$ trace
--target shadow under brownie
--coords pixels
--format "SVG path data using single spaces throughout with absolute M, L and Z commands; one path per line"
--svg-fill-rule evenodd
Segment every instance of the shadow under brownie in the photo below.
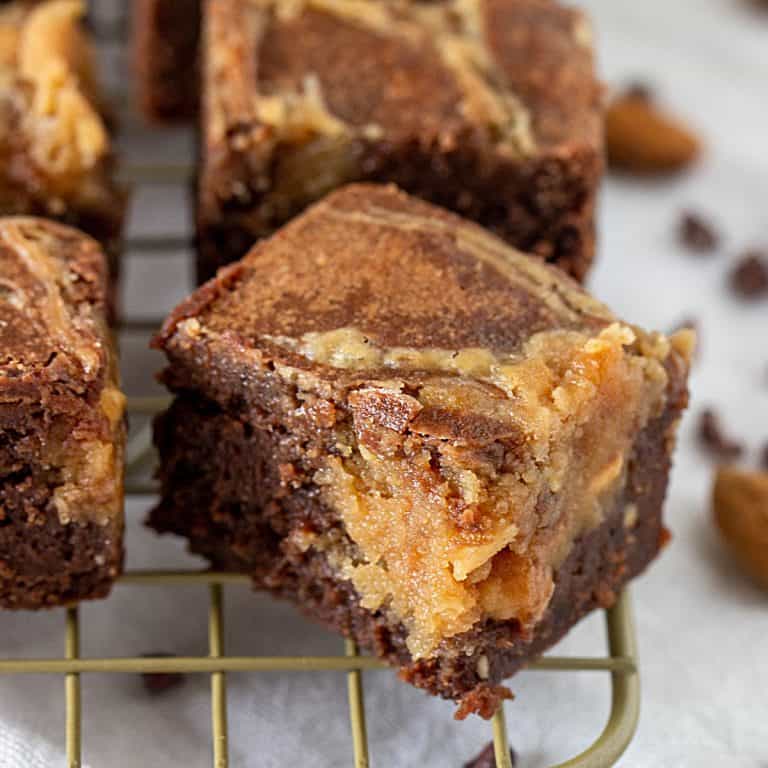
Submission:
M 156 342 L 170 359 L 163 377 L 178 399 L 155 424 L 163 495 L 149 522 L 155 529 L 187 536 L 192 550 L 209 557 L 216 567 L 249 572 L 258 586 L 274 591 L 399 668 L 403 677 L 423 689 L 460 702 L 459 714 L 491 714 L 507 692 L 500 681 L 557 640 L 576 620 L 595 607 L 610 605 L 619 589 L 656 555 L 664 538 L 661 513 L 676 425 L 685 403 L 691 334 L 683 331 L 670 339 L 626 325 L 559 271 L 512 249 L 477 226 L 387 186 L 350 186 L 329 196 L 195 293 L 172 314 Z
M 584 15 L 550 0 L 441 0 L 434 2 L 335 0 L 284 1 L 210 0 L 204 4 L 202 42 L 201 168 L 198 189 L 198 280 L 212 278 L 217 268 L 243 256 L 257 238 L 265 237 L 324 194 L 350 181 L 392 182 L 411 193 L 473 219 L 517 246 L 557 265 L 581 280 L 593 259 L 595 198 L 602 170 L 602 128 L 599 85 L 595 78 L 590 28 Z
M 123 498 L 124 398 L 118 387 L 117 362 L 106 320 L 107 271 L 104 257 L 96 241 L 75 230 L 40 218 L 0 217 L 0 608 L 42 608 L 107 595 L 122 566 Z

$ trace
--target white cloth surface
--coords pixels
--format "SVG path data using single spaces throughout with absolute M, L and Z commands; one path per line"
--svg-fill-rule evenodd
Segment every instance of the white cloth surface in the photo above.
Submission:
M 768 305 L 745 306 L 729 297 L 724 277 L 743 246 L 768 242 L 768 20 L 737 0 L 585 0 L 594 13 L 602 69 L 609 84 L 639 77 L 657 86 L 660 97 L 699 128 L 709 147 L 702 163 L 691 173 L 664 183 L 609 179 L 602 199 L 600 260 L 590 282 L 594 292 L 628 320 L 665 330 L 690 314 L 701 320 L 702 352 L 692 378 L 693 405 L 683 425 L 666 516 L 675 538 L 663 556 L 633 588 L 640 647 L 643 698 L 640 729 L 620 764 L 629 768 L 768 768 L 768 599 L 744 578 L 720 543 L 710 521 L 709 496 L 712 464 L 694 445 L 694 418 L 706 404 L 716 404 L 731 431 L 749 442 L 753 464 L 759 447 L 768 437 Z M 343 674 L 229 675 L 231 766 L 328 768 L 352 764 Z M 136 675 L 95 675 L 83 677 L 84 756 L 90 768 L 210 767 L 209 681 L 190 675 L 183 688 L 149 699 Z M 399 682 L 389 671 L 365 674 L 367 713 L 373 766 L 383 767 L 460 766 L 491 737 L 489 725 L 475 718 L 455 724 L 451 705 L 431 699 Z M 517 699 L 506 707 L 510 738 L 523 768 L 547 766 L 576 754 L 599 735 L 608 713 L 609 679 L 604 673 L 524 672 L 512 682 Z M 102 656 L 158 652 L 205 654 L 207 597 L 204 588 L 124 587 L 118 587 L 110 601 L 82 607 L 83 655 Z M 0 677 L 0 768 L 33 768 L 63 765 L 64 683 L 60 677 Z M 252 594 L 245 588 L 227 588 L 227 647 L 234 654 L 337 653 L 341 641 L 299 618 L 291 607 Z M 189 287 L 182 256 L 134 259 L 127 267 L 127 305 L 134 314 L 166 311 Z M 0 615 L 0 657 L 52 657 L 63 652 L 63 613 Z M 171 567 L 196 564 L 173 539 L 158 539 L 140 525 L 149 500 L 128 503 L 128 566 Z M 712 214 L 726 236 L 722 253 L 710 259 L 688 255 L 676 243 L 675 227 L 680 209 L 691 206 Z M 132 231 L 146 233 L 181 229 L 183 194 L 156 188 L 139 194 L 133 209 Z M 136 337 L 123 338 L 125 382 L 132 395 L 155 390 L 149 381 L 160 360 Z M 597 613 L 578 626 L 554 651 L 559 654 L 604 654 L 603 616 Z M 148 156 L 165 160 L 188 152 L 188 139 L 171 130 L 149 144 L 146 133 L 128 142 L 129 153 L 146 163 Z

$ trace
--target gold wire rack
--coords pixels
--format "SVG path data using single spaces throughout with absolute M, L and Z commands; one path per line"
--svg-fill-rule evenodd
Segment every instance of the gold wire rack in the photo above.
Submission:
M 0 649 L 0 675 L 49 674 L 64 677 L 66 713 L 65 738 L 67 768 L 79 768 L 82 764 L 82 730 L 81 675 L 92 673 L 151 674 L 176 673 L 208 675 L 210 679 L 212 765 L 216 768 L 229 768 L 229 742 L 227 708 L 227 672 L 338 672 L 346 675 L 353 768 L 367 768 L 375 763 L 369 753 L 363 680 L 364 672 L 385 668 L 383 661 L 359 653 L 354 641 L 345 640 L 338 656 L 229 656 L 225 649 L 225 586 L 248 583 L 246 575 L 207 571 L 140 570 L 127 572 L 118 580 L 118 588 L 128 584 L 138 588 L 206 585 L 209 591 L 207 656 L 170 657 L 82 657 L 80 651 L 81 616 L 77 605 L 64 609 L 64 641 L 62 658 L 4 659 Z M 568 657 L 546 656 L 529 664 L 528 669 L 546 672 L 609 672 L 611 679 L 611 701 L 609 719 L 595 742 L 580 754 L 553 768 L 603 768 L 614 765 L 632 740 L 639 716 L 640 692 L 636 643 L 629 592 L 625 589 L 613 607 L 605 611 L 608 655 L 592 657 Z M 157 488 L 141 479 L 154 461 L 146 424 L 129 442 L 126 490 L 128 496 L 153 494 Z M 129 164 L 120 171 L 123 181 L 135 188 L 144 185 L 184 185 L 189 182 L 190 169 L 182 166 Z M 152 236 L 132 238 L 127 242 L 126 255 L 164 254 L 189 249 L 192 238 Z M 503 705 L 492 719 L 492 733 L 497 768 L 512 768 Z M 167 397 L 129 398 L 128 411 L 133 416 L 151 416 L 165 408 Z M 93 25 L 100 41 L 117 42 L 125 39 L 126 23 L 124 17 L 111 25 Z M 159 327 L 159 318 L 125 321 L 120 330 L 149 334 Z

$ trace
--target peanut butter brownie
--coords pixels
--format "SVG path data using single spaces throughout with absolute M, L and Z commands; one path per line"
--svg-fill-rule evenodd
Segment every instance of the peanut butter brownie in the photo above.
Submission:
M 250 572 L 258 585 L 297 602 L 304 610 L 398 667 L 405 679 L 433 693 L 462 702 L 459 712 L 490 715 L 506 692 L 499 683 L 562 636 L 573 623 L 596 606 L 610 606 L 618 591 L 656 555 L 664 538 L 661 512 L 677 421 L 685 404 L 691 333 L 648 334 L 619 320 L 564 273 L 508 246 L 478 226 L 390 187 L 349 186 L 328 196 L 197 291 L 171 314 L 156 342 L 170 360 L 163 378 L 177 399 L 156 424 L 163 495 L 149 522 L 158 530 L 181 534 L 217 567 Z
M 102 113 L 103 103 L 99 92 L 90 42 L 79 25 L 84 6 L 80 0 L 46 0 L 35 2 L 16 1 L 0 6 L 0 214 L 30 214 L 51 217 L 80 228 L 99 240 L 109 254 L 111 271 L 115 276 L 124 209 L 124 197 L 112 178 L 113 161 L 109 136 Z
M 409 192 L 471 218 L 522 249 L 535 253 L 582 279 L 593 257 L 595 195 L 601 174 L 602 141 L 599 86 L 595 78 L 590 27 L 583 14 L 547 0 L 210 0 L 204 3 L 203 54 L 202 166 L 199 181 L 199 278 L 208 279 L 220 265 L 243 256 L 256 239 L 269 234 L 322 195 L 349 181 L 393 182 Z
M 149 120 L 174 121 L 192 119 L 197 113 L 199 94 L 199 82 L 197 65 L 200 25 L 200 0 L 133 0 L 133 58 L 139 106 Z
M 95 241 L 75 230 L 45 219 L 10 217 L 0 219 L 0 608 L 40 608 L 106 595 L 122 564 L 122 475 L 124 398 L 118 388 L 117 364 L 105 317 L 107 277 L 104 255 Z

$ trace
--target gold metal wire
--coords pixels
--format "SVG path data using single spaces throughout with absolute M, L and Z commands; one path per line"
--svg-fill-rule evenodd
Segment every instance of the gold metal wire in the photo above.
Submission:
M 68 768 L 81 768 L 81 700 L 80 677 L 79 673 L 71 671 L 65 674 L 66 727 L 66 756 Z M 80 650 L 79 627 L 79 609 L 75 606 L 67 608 L 66 613 L 65 646 L 65 655 L 67 660 L 73 660 L 79 657 Z
M 214 768 L 227 768 L 228 762 L 227 704 L 226 699 L 226 677 L 224 672 L 219 669 L 211 674 L 211 701 L 213 745 L 213 760 Z M 224 654 L 224 618 L 223 595 L 221 583 L 210 583 L 209 636 L 209 655 L 212 660 L 219 661 Z
M 347 673 L 348 693 L 350 720 L 353 744 L 354 764 L 355 768 L 369 768 L 369 759 L 363 689 L 361 669 L 352 669 Z M 345 653 L 348 658 L 358 657 L 358 650 L 356 644 L 351 640 L 345 640 Z

